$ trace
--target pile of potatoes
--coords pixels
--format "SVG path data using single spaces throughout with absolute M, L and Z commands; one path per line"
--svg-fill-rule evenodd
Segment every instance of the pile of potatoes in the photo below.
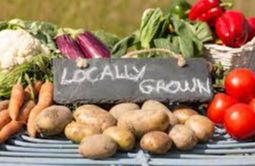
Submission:
M 164 154 L 174 147 L 180 150 L 188 150 L 193 148 L 199 142 L 205 142 L 212 138 L 214 131 L 214 125 L 207 117 L 199 115 L 196 111 L 186 107 L 181 107 L 176 109 L 172 112 L 164 105 L 158 101 L 150 100 L 144 103 L 141 107 L 134 103 L 124 103 L 116 105 L 108 111 L 95 105 L 84 105 L 76 109 L 73 114 L 74 120 L 66 126 L 64 132 L 67 138 L 79 144 L 79 152 L 85 157 L 93 159 L 100 159 L 109 157 L 115 154 L 117 150 L 122 151 L 131 151 L 137 144 L 135 143 L 140 141 L 139 145 L 142 149 L 154 154 Z

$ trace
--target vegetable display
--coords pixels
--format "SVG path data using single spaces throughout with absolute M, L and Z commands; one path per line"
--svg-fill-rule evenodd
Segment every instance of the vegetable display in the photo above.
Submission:
M 220 0 L 200 0 L 194 4 L 191 9 L 189 13 L 189 19 L 194 21 L 195 20 L 203 21 L 208 23 L 211 26 L 215 26 L 216 20 L 224 13 L 224 9 L 221 7 Z
M 146 9 L 142 15 L 140 26 L 136 31 L 122 39 L 115 35 L 104 31 L 91 31 L 80 29 L 63 28 L 47 22 L 27 21 L 16 19 L 8 21 L 0 22 L 0 99 L 0 143 L 5 143 L 10 137 L 19 132 L 24 127 L 30 137 L 42 137 L 46 139 L 53 136 L 64 137 L 73 142 L 79 144 L 79 153 L 86 158 L 95 159 L 103 159 L 113 156 L 117 151 L 126 152 L 139 148 L 152 154 L 165 154 L 169 152 L 192 150 L 199 143 L 211 143 L 214 137 L 215 126 L 223 128 L 235 140 L 246 140 L 254 138 L 255 132 L 255 72 L 246 68 L 238 68 L 227 71 L 219 64 L 209 65 L 214 86 L 215 97 L 208 103 L 162 103 L 156 100 L 148 100 L 142 103 L 134 103 L 126 101 L 122 103 L 108 103 L 104 105 L 97 105 L 100 103 L 72 103 L 68 105 L 64 105 L 54 102 L 54 93 L 58 93 L 54 88 L 52 65 L 53 58 L 64 58 L 76 62 L 77 74 L 89 65 L 86 59 L 101 58 L 127 58 L 126 54 L 131 52 L 133 58 L 168 58 L 170 54 L 180 56 L 183 60 L 192 58 L 203 57 L 205 44 L 213 44 L 224 45 L 233 48 L 239 48 L 254 39 L 255 33 L 255 17 L 246 18 L 241 12 L 226 9 L 229 4 L 225 4 L 218 0 L 200 0 L 191 6 L 186 0 L 176 0 L 165 13 L 159 8 Z M 194 92 L 195 88 L 189 87 L 188 83 L 184 81 L 183 88 L 180 83 L 180 90 Z M 135 74 L 128 72 L 125 64 L 123 70 L 126 76 Z M 159 53 L 158 50 L 163 50 L 169 54 Z M 104 70 L 106 76 L 111 74 Z M 161 86 L 156 86 L 159 92 Z M 139 70 L 134 67 L 133 72 Z M 188 63 L 180 66 L 185 67 Z M 116 72 L 120 71 L 116 67 Z M 127 85 L 123 84 L 123 89 Z
M 221 94 L 223 93 L 216 94 L 214 98 L 210 104 L 208 108 L 207 115 L 213 122 L 224 126 L 227 132 L 234 138 L 238 140 L 244 140 L 249 139 L 253 137 L 255 132 L 254 122 L 255 118 L 254 109 L 254 97 L 255 93 L 253 93 L 255 87 L 254 82 L 255 73 L 249 69 L 243 68 L 238 68 L 231 71 L 226 77 L 225 82 L 225 86 L 226 94 Z

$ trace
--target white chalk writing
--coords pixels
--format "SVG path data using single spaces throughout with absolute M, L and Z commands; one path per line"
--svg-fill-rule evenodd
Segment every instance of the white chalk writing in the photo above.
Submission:
M 166 82 L 168 81 L 163 80 L 159 80 L 147 79 L 140 82 L 139 86 L 139 90 L 144 94 L 148 94 L 158 93 L 156 94 L 164 93 L 175 94 L 179 92 L 185 93 L 186 92 L 192 92 L 199 91 L 199 93 L 204 94 L 204 93 L 211 94 L 210 84 L 210 80 L 208 78 L 205 82 L 197 78 L 194 78 L 190 80 L 192 81 L 184 80 L 186 81 L 177 81 L 173 80 Z
M 75 83 L 80 84 L 84 82 L 88 82 L 95 83 L 104 80 L 113 80 L 111 81 L 120 80 L 129 80 L 138 83 L 138 89 L 141 93 L 149 95 L 152 94 L 158 94 L 165 93 L 169 94 L 184 93 L 190 92 L 191 93 L 198 92 L 201 94 L 211 94 L 210 83 L 210 79 L 202 80 L 198 78 L 192 78 L 188 80 L 167 80 L 159 79 L 161 80 L 147 79 L 143 78 L 145 74 L 147 66 L 145 65 L 139 68 L 133 64 L 132 66 L 128 65 L 119 66 L 117 65 L 107 65 L 101 68 L 93 66 L 85 70 L 79 69 L 73 71 L 68 68 L 64 68 L 60 84 L 63 85 L 67 85 Z
M 90 67 L 89 69 L 85 70 L 81 70 L 81 69 L 73 71 L 69 79 L 68 77 L 69 73 L 68 68 L 64 68 L 63 73 L 61 79 L 61 85 L 68 85 L 74 83 L 81 83 L 85 81 L 87 81 L 93 83 L 104 80 L 108 79 L 113 80 L 121 80 L 121 79 L 125 80 L 129 80 L 137 82 L 143 78 L 146 70 L 146 65 L 145 65 L 139 69 L 135 66 L 129 67 L 126 65 L 123 66 L 123 70 L 121 73 L 120 68 L 120 67 L 115 65 L 113 66 L 107 65 L 101 70 L 97 67 Z

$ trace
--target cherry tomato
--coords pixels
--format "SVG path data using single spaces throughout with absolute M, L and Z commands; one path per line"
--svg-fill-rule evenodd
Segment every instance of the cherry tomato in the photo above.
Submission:
M 233 105 L 237 103 L 237 100 L 234 98 L 227 95 L 223 93 L 217 93 L 214 98 L 210 104 L 208 108 L 207 115 L 211 121 L 212 120 L 214 123 L 221 124 L 224 122 L 224 116 L 227 109 Z
M 254 134 L 255 124 L 254 122 L 255 118 L 255 112 L 246 104 L 239 104 L 241 103 L 234 105 L 228 109 L 226 111 L 224 119 L 224 125 L 228 133 L 234 138 L 238 140 L 243 140 L 251 138 Z
M 228 95 L 229 95 L 235 98 L 241 102 L 248 102 L 254 97 L 255 91 L 255 76 L 254 72 L 248 69 L 244 68 L 237 68 L 239 69 L 235 69 L 228 74 L 225 80 L 225 89 Z

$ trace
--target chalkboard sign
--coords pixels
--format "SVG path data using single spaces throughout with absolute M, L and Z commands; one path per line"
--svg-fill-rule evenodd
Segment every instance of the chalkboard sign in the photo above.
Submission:
M 202 58 L 188 59 L 186 67 L 178 67 L 176 59 L 158 59 L 96 59 L 88 60 L 89 67 L 82 69 L 78 68 L 75 61 L 64 59 L 55 59 L 53 63 L 54 83 L 54 101 L 60 104 L 81 103 L 115 103 L 132 101 L 130 102 L 142 102 L 148 99 L 153 99 L 164 102 L 204 102 L 210 100 L 212 96 L 212 84 L 206 61 Z

